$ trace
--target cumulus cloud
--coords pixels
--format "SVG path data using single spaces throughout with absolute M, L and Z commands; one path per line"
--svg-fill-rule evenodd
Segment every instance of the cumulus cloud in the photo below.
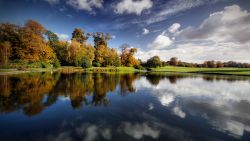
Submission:
M 247 11 L 243 10 L 237 5 L 233 5 L 231 6 L 225 7 L 223 11 L 221 11 L 210 14 L 210 16 L 206 19 L 203 22 L 198 28 L 193 27 L 189 27 L 184 29 L 180 32 L 180 36 L 184 37 L 188 39 L 192 39 L 197 40 L 197 39 L 210 40 L 217 42 L 234 42 L 245 43 L 250 41 L 249 39 L 250 35 L 250 15 Z
M 175 23 L 171 25 L 168 29 L 169 32 L 172 33 L 176 33 L 179 29 L 181 26 L 179 23 Z
M 114 7 L 115 13 L 120 14 L 129 13 L 127 14 L 132 14 L 141 15 L 141 13 L 145 10 L 149 9 L 153 6 L 153 2 L 150 0 L 123 0 L 121 1 Z
M 159 137 L 160 131 L 149 126 L 147 122 L 140 124 L 141 123 L 132 124 L 129 122 L 124 122 L 121 127 L 122 130 L 127 134 L 131 136 L 136 139 L 141 139 L 145 136 L 148 136 L 153 138 L 156 139 Z
M 173 42 L 169 37 L 163 34 L 158 35 L 155 39 L 154 39 L 152 43 L 147 46 L 151 49 L 163 49 L 169 47 Z
M 164 96 L 169 97 L 167 101 L 171 102 L 166 106 L 172 110 L 173 114 L 181 118 L 187 117 L 188 113 L 194 116 L 199 116 L 207 120 L 214 128 L 218 130 L 226 133 L 237 138 L 244 136 L 244 132 L 250 132 L 250 111 L 248 107 L 250 106 L 250 100 L 249 93 L 250 89 L 249 85 L 249 81 L 243 80 L 239 80 L 234 82 L 230 81 L 222 80 L 211 83 L 211 81 L 204 81 L 204 79 L 200 77 L 194 78 L 190 77 L 179 79 L 173 86 L 168 79 L 163 79 L 159 82 L 157 86 L 153 85 L 148 82 L 146 78 L 142 78 L 137 80 L 133 83 L 138 91 L 146 90 L 157 98 L 161 104 Z M 182 104 L 178 104 L 180 100 Z M 185 112 L 181 110 L 185 108 Z
M 65 40 L 69 39 L 69 35 L 65 34 L 61 34 L 57 33 L 56 34 L 60 40 Z
M 145 35 L 149 34 L 150 30 L 149 32 L 149 29 L 144 28 L 143 31 L 143 33 L 141 34 Z
M 76 133 L 80 136 L 84 136 L 84 141 L 93 141 L 97 139 L 98 137 L 102 137 L 107 140 L 110 140 L 112 137 L 112 132 L 110 128 L 102 127 L 92 124 L 84 123 L 86 124 L 82 124 L 81 126 L 76 128 Z
M 208 4 L 214 3 L 222 0 L 170 0 L 161 7 L 163 7 L 160 11 L 153 15 L 148 19 L 146 21 L 147 24 L 151 24 L 166 20 L 167 19 L 171 16 L 184 11 L 197 7 Z
M 91 11 L 94 9 L 92 8 L 99 8 L 103 7 L 103 0 L 68 0 L 67 3 L 69 5 L 78 10 L 82 10 Z
M 250 50 L 250 39 L 249 41 L 250 33 L 250 14 L 247 10 L 242 10 L 238 5 L 226 6 L 222 11 L 220 11 L 213 13 L 207 18 L 197 27 L 190 26 L 180 30 L 181 25 L 174 24 L 168 28 L 168 30 L 159 35 L 149 44 L 150 50 L 140 50 L 137 57 L 143 60 L 147 60 L 149 58 L 154 55 L 158 55 L 163 60 L 169 60 L 169 58 L 175 56 L 184 61 L 201 63 L 207 60 L 233 61 L 246 62 L 250 63 L 250 58 L 249 54 Z M 169 36 L 166 35 L 166 32 Z
M 182 111 L 180 107 L 174 107 L 172 110 L 174 114 L 180 117 L 181 118 L 185 118 L 186 117 L 186 113 Z

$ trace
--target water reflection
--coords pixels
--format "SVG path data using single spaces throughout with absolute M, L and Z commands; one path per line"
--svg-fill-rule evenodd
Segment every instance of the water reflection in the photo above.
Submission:
M 12 112 L 17 110 L 22 109 L 26 115 L 30 116 L 38 114 L 47 106 L 49 106 L 53 104 L 57 101 L 59 97 L 63 97 L 63 99 L 69 99 L 73 108 L 78 108 L 84 105 L 92 105 L 96 106 L 101 105 L 107 106 L 109 104 L 109 100 L 106 96 L 107 93 L 115 90 L 119 83 L 120 89 L 120 94 L 125 95 L 129 92 L 135 92 L 135 88 L 132 84 L 133 81 L 138 78 L 139 74 L 92 74 L 90 73 L 86 74 L 76 73 L 72 74 L 48 73 L 34 73 L 32 74 L 28 74 L 13 76 L 0 76 L 0 112 L 5 113 Z M 90 96 L 93 98 L 89 100 L 85 97 Z
M 12 75 L 0 75 L 0 137 L 4 140 L 63 140 L 69 141 L 78 140 L 90 141 L 101 140 L 210 140 L 249 140 L 250 134 L 250 78 L 244 77 L 219 76 L 213 75 L 174 74 L 164 73 L 151 74 L 153 73 L 119 74 L 91 73 L 74 73 L 70 74 L 58 73 L 30 73 L 32 74 Z M 6 129 L 12 130 L 11 134 Z M 21 116 L 19 111 L 22 111 Z

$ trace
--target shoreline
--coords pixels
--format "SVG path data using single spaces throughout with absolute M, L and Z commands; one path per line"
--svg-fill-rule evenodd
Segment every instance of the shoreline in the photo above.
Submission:
M 50 73 L 61 71 L 59 72 L 66 73 L 84 72 L 93 73 L 134 73 L 138 72 L 145 73 L 182 73 L 201 74 L 214 75 L 243 76 L 250 76 L 250 68 L 197 68 L 181 67 L 177 67 L 171 66 L 155 68 L 151 68 L 148 70 L 142 70 L 136 69 L 132 67 L 94 67 L 85 69 L 80 67 L 64 66 L 57 68 L 28 68 L 23 70 L 15 69 L 0 69 L 0 75 L 11 75 L 24 73 L 45 72 L 52 72 Z

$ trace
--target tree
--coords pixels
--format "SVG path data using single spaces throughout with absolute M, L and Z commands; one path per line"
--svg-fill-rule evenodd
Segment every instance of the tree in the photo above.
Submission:
M 129 45 L 127 44 L 123 44 L 121 47 L 122 51 L 121 56 L 121 61 L 122 65 L 127 66 L 132 66 L 134 67 L 139 65 L 139 61 L 134 57 L 134 55 L 137 51 L 137 49 L 135 48 L 129 48 Z
M 162 63 L 159 56 L 153 56 L 153 57 L 147 60 L 147 67 L 158 67 L 162 66 Z
M 20 27 L 16 25 L 7 23 L 1 23 L 0 26 L 0 41 L 1 43 L 5 42 L 9 42 L 11 45 L 12 54 L 10 59 L 12 60 L 17 59 L 19 59 L 16 53 L 16 47 L 17 49 L 20 45 Z
M 94 39 L 95 49 L 95 58 L 94 62 L 95 66 L 104 66 L 113 65 L 114 63 L 114 57 L 117 56 L 116 53 L 114 55 L 114 50 L 111 50 L 107 45 L 107 41 L 111 39 L 111 37 L 109 33 L 105 34 L 101 32 L 95 32 L 97 33 L 93 33 L 92 35 Z
M 83 47 L 83 53 L 84 57 L 82 65 L 82 67 L 86 67 L 84 68 L 91 67 L 92 65 L 93 60 L 94 62 L 95 56 L 95 48 L 90 44 L 88 45 L 83 45 L 82 49 Z
M 207 61 L 207 64 L 209 68 L 216 68 L 217 66 L 218 65 L 214 62 L 216 61 Z
M 49 45 L 54 49 L 56 48 L 59 42 L 59 39 L 57 35 L 51 31 L 49 30 L 48 29 L 46 33 L 45 33 L 47 36 Z
M 89 34 L 88 33 L 85 37 L 85 34 L 83 30 L 79 28 L 75 28 L 72 34 L 72 39 L 70 40 L 75 40 L 80 43 L 82 43 L 80 44 L 87 42 L 85 41 L 89 38 Z
M 107 41 L 111 39 L 111 35 L 107 33 L 105 34 L 101 32 L 95 32 L 97 33 L 93 33 L 92 35 L 94 39 L 95 47 L 96 48 L 101 45 L 102 45 L 106 47 L 107 47 Z
M 26 28 L 26 30 L 29 30 L 35 34 L 41 37 L 42 39 L 42 36 L 45 32 L 46 30 L 43 26 L 43 25 L 38 22 L 34 20 L 28 20 L 25 25 L 24 28 Z
M 176 66 L 178 65 L 178 58 L 177 57 L 173 57 L 171 58 L 169 63 L 171 64 L 169 65 Z
M 7 64 L 8 64 L 9 59 L 11 55 L 11 46 L 10 42 L 7 41 L 5 42 L 0 43 L 0 64 L 6 65 Z
M 217 61 L 216 64 L 218 68 L 223 68 L 224 66 L 224 65 L 221 61 Z

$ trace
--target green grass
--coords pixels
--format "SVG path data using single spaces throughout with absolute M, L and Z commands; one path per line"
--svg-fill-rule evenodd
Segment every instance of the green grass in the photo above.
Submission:
M 85 71 L 90 72 L 120 72 L 118 73 L 123 72 L 141 72 L 144 70 L 139 70 L 132 67 L 91 67 L 93 68 L 89 68 L 85 69 Z
M 194 73 L 211 74 L 217 74 L 234 75 L 250 75 L 250 68 L 201 68 L 185 67 L 181 67 L 169 66 L 165 66 L 167 67 L 162 67 L 154 68 L 150 69 L 154 72 L 171 72 L 188 73 Z
M 84 69 L 80 67 L 65 66 L 54 69 L 48 68 L 28 68 L 23 70 L 13 69 L 0 69 L 0 74 L 12 74 L 30 72 L 35 72 L 54 71 L 60 71 L 64 73 L 84 72 L 103 73 L 123 73 L 142 72 L 146 72 L 143 70 L 136 69 L 132 67 L 95 67 Z M 160 72 L 179 73 L 191 73 L 210 74 L 218 74 L 231 75 L 235 75 L 250 76 L 250 68 L 199 68 L 185 67 L 181 67 L 167 66 L 165 67 L 151 68 L 151 72 Z

